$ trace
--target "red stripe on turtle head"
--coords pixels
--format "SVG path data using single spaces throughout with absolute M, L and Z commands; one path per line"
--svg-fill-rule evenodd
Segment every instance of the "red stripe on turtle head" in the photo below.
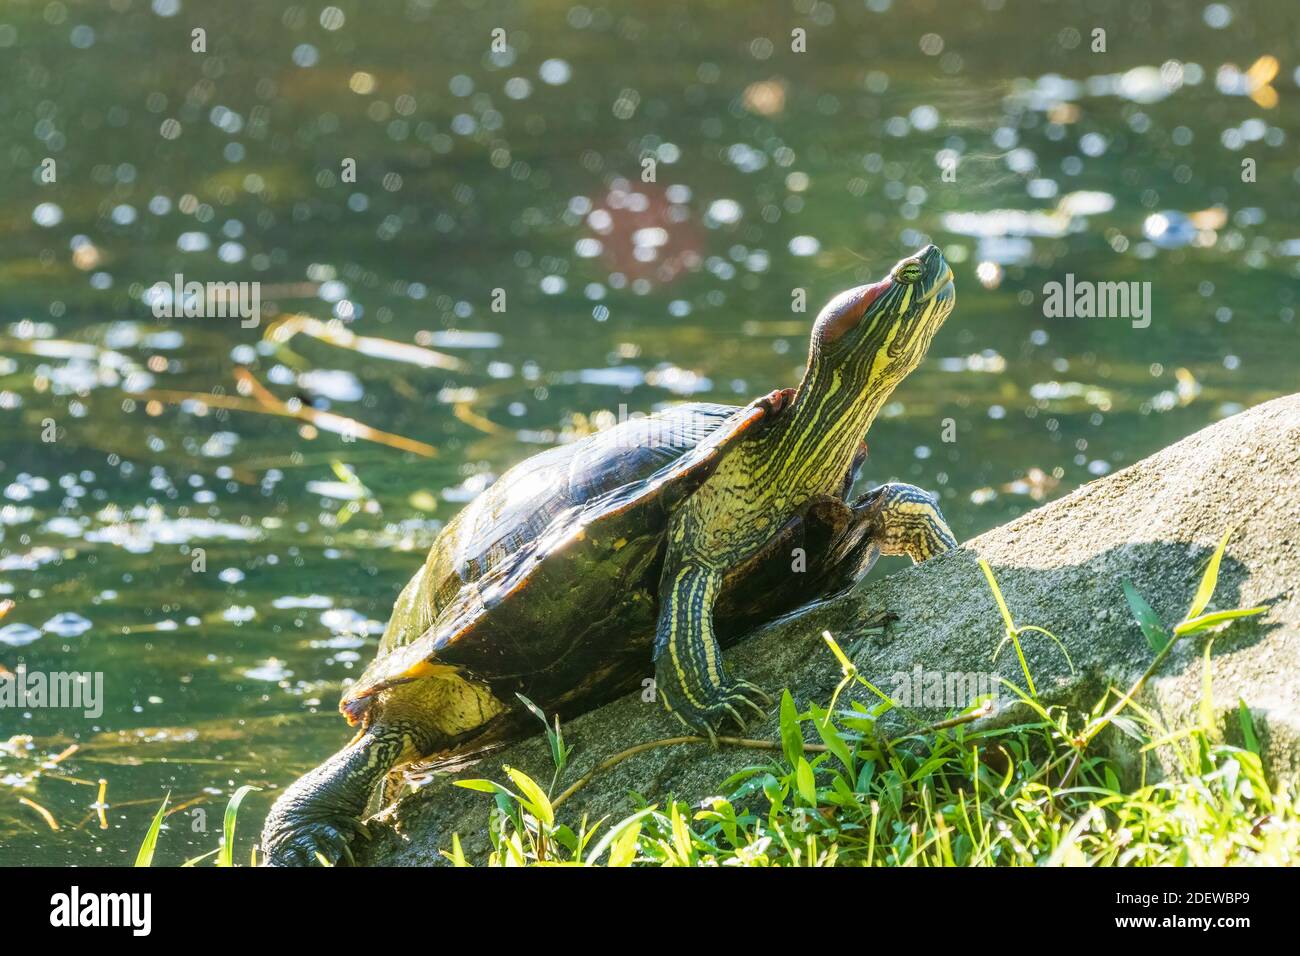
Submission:
M 819 315 L 815 326 L 818 340 L 825 345 L 831 343 L 856 326 L 873 303 L 893 286 L 893 277 L 887 277 L 877 282 L 853 288 L 840 293 L 825 306 Z

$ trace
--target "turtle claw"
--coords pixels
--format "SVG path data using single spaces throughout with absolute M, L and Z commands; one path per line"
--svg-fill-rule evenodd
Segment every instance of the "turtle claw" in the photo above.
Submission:
M 757 686 L 745 681 L 736 681 L 726 699 L 731 704 L 743 705 L 753 711 L 753 716 L 759 719 L 767 718 L 767 710 L 773 703 L 771 696 Z M 737 724 L 742 730 L 749 721 L 741 718 L 733 707 L 728 706 L 733 714 L 737 714 Z
M 281 794 L 268 814 L 263 827 L 261 843 L 266 866 L 310 866 L 353 863 L 351 847 L 370 835 L 361 820 L 374 790 L 405 753 L 419 749 L 412 729 L 406 724 L 377 724 L 372 726 L 320 766 L 301 777 Z
M 345 842 L 342 846 L 342 852 L 347 861 L 349 866 L 354 867 L 356 866 L 356 862 L 349 845 Z
M 767 716 L 766 707 L 762 705 L 757 701 L 747 697 L 744 699 L 743 703 L 752 709 L 756 718 L 761 720 Z M 765 705 L 770 706 L 772 702 L 768 695 L 764 694 L 762 696 Z
M 774 390 L 766 395 L 754 400 L 753 405 L 762 409 L 767 417 L 773 417 L 779 414 L 794 397 L 796 390 L 788 387 Z
M 716 747 L 719 732 L 730 727 L 742 732 L 755 717 L 761 719 L 767 716 L 766 707 L 772 705 L 772 697 L 756 686 L 746 681 L 734 680 L 716 688 L 711 702 L 699 707 L 685 700 L 669 706 L 673 714 L 689 729 L 707 735 Z
M 689 720 L 678 711 L 674 710 L 670 712 L 686 730 L 696 734 L 703 734 L 707 736 L 711 747 L 716 750 L 718 746 L 717 736 L 712 727 L 707 724 L 696 724 Z
M 293 827 L 264 847 L 265 865 L 270 866 L 300 867 L 325 864 L 332 866 L 344 861 L 351 865 L 356 865 L 350 846 L 351 840 L 366 831 L 360 821 L 344 820 L 306 822 Z
M 737 728 L 744 728 L 745 722 L 739 711 L 730 703 L 723 703 L 721 708 L 731 719 L 734 724 Z

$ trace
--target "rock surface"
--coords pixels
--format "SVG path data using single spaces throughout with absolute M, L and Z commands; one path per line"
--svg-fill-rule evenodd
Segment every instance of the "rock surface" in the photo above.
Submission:
M 1030 634 L 1021 639 L 1039 692 L 1057 702 L 1089 707 L 1110 683 L 1126 685 L 1142 673 L 1152 655 L 1128 608 L 1120 582 L 1130 580 L 1168 624 L 1183 619 L 1207 559 L 1228 527 L 1233 529 L 1212 608 L 1270 604 L 1267 614 L 1231 624 L 1213 644 L 1214 700 L 1222 711 L 1245 699 L 1261 730 L 1267 765 L 1276 773 L 1294 773 L 1300 762 L 1300 394 L 1271 401 L 1209 427 L 1154 455 L 966 543 L 960 550 L 860 587 L 847 596 L 812 607 L 762 629 L 726 655 L 733 671 L 773 691 L 788 687 L 802 710 L 810 702 L 825 706 L 841 674 L 820 635 L 828 629 L 853 656 L 864 676 L 891 694 L 918 665 L 926 672 L 994 672 L 1024 686 L 1012 649 L 989 663 L 1003 632 L 1000 615 L 976 561 L 981 556 L 991 564 L 1017 624 L 1036 624 L 1057 634 L 1071 654 L 1074 672 L 1051 640 Z M 370 820 L 373 840 L 358 853 L 358 862 L 373 865 L 425 865 L 446 862 L 438 855 L 458 832 L 468 856 L 480 860 L 487 850 L 486 825 L 492 803 L 489 796 L 450 785 L 455 776 L 507 780 L 503 765 L 518 767 L 543 782 L 551 780 L 552 765 L 545 739 L 534 738 L 509 747 L 456 774 L 441 776 Z M 658 802 L 669 794 L 694 802 L 711 794 L 732 772 L 755 761 L 754 751 L 685 745 L 648 750 L 597 776 L 559 812 L 569 822 L 631 812 L 630 790 Z M 565 725 L 565 738 L 575 748 L 564 781 L 574 781 L 599 761 L 634 744 L 683 732 L 658 706 L 631 695 Z M 1200 694 L 1202 637 L 1181 642 L 1144 693 L 1143 703 L 1185 723 Z M 882 635 L 861 625 L 882 607 L 899 616 Z M 776 713 L 747 729 L 748 736 L 778 738 Z M 927 719 L 943 718 L 951 708 L 916 708 Z M 857 699 L 873 703 L 870 692 L 855 686 Z

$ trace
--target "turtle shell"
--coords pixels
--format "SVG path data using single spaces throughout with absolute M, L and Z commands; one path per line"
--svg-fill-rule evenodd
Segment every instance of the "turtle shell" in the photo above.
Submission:
M 571 444 L 540 453 L 510 470 L 451 521 L 435 542 L 427 560 L 400 595 L 375 660 L 344 695 L 343 707 L 392 687 L 451 670 L 486 683 L 501 701 L 526 688 L 531 698 L 549 708 L 563 708 L 568 701 L 586 697 L 634 658 L 646 670 L 645 630 L 654 631 L 656 571 L 673 509 L 713 473 L 726 450 L 765 419 L 765 407 L 691 403 L 645 418 L 634 419 Z

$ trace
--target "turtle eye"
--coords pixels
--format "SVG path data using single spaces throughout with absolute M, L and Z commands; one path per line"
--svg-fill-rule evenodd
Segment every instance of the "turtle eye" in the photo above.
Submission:
M 917 259 L 908 259 L 898 264 L 894 271 L 893 276 L 896 281 L 905 284 L 912 284 L 919 280 L 923 271 L 922 263 Z

